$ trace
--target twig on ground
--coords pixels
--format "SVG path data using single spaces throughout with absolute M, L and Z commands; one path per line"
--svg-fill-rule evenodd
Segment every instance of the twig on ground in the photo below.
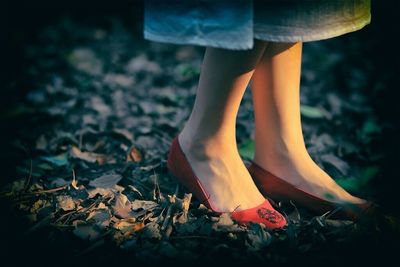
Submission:
M 44 190 L 42 190 L 34 192 L 28 193 L 31 195 L 37 195 L 41 194 L 52 193 L 60 191 L 68 188 L 69 185 L 68 184 L 66 185 L 55 188 Z
M 179 188 L 178 184 L 176 187 L 176 189 L 174 194 L 171 198 L 171 202 L 167 210 L 167 211 L 163 224 L 161 228 L 161 232 L 162 231 L 166 232 L 164 231 L 166 230 L 170 220 L 173 209 L 175 203 L 175 199 L 178 194 Z

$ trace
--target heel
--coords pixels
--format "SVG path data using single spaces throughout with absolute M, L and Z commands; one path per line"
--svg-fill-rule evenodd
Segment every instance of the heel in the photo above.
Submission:
M 173 140 L 171 146 L 168 156 L 167 165 L 169 171 L 172 176 L 185 188 L 190 192 L 192 192 L 195 197 L 208 208 L 215 212 L 217 212 L 209 201 L 209 197 L 201 184 L 199 180 L 196 176 L 179 144 L 178 137 L 177 135 Z
M 313 212 L 317 215 L 324 214 L 328 212 L 333 212 L 329 216 L 334 219 L 356 220 L 362 216 L 368 215 L 372 215 L 374 210 L 374 204 L 369 201 L 359 204 L 342 204 L 326 200 L 302 190 L 289 183 L 285 180 L 276 176 L 263 168 L 254 162 L 246 166 L 248 170 L 260 191 L 265 196 L 273 199 L 277 201 L 288 202 L 292 201 L 297 205 L 304 207 Z
M 205 190 L 200 181 L 195 174 L 179 144 L 178 136 L 173 139 L 168 156 L 168 162 L 167 164 L 169 172 L 179 183 L 184 190 L 181 190 L 192 192 L 194 197 L 195 197 L 215 214 L 221 215 L 222 212 L 217 211 L 213 206 L 210 200 L 210 195 Z M 237 211 L 230 212 L 230 217 L 238 223 L 244 223 L 244 224 L 252 222 L 263 223 L 267 228 L 272 229 L 281 228 L 286 225 L 286 221 L 284 217 L 272 207 L 268 200 L 264 200 L 264 202 L 253 208 Z

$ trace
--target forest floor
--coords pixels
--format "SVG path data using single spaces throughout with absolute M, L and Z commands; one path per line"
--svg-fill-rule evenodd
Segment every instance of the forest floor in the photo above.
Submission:
M 2 124 L 12 121 L 17 131 L 10 141 L 13 151 L 4 151 L 17 157 L 16 177 L 8 177 L 0 190 L 2 206 L 8 217 L 1 234 L 5 237 L 4 261 L 13 266 L 27 262 L 43 266 L 71 265 L 81 263 L 103 265 L 151 265 L 159 263 L 191 266 L 205 262 L 222 263 L 266 263 L 279 266 L 306 263 L 310 265 L 344 266 L 348 263 L 382 264 L 391 258 L 400 232 L 397 218 L 386 212 L 368 220 L 353 221 L 333 220 L 328 214 L 316 216 L 294 205 L 282 204 L 280 208 L 290 222 L 284 230 L 269 231 L 261 224 L 237 225 L 227 216 L 217 217 L 187 195 L 177 194 L 177 183 L 167 172 L 166 159 L 169 146 L 189 115 L 194 99 L 204 49 L 200 47 L 171 45 L 147 42 L 132 33 L 116 18 L 106 19 L 102 27 L 65 18 L 42 29 L 35 42 L 26 46 L 27 68 L 22 72 L 32 83 L 23 101 L 1 116 Z M 369 103 L 374 100 L 364 90 L 371 85 L 368 78 L 373 70 L 372 64 L 363 58 L 361 44 L 344 39 L 304 44 L 301 92 L 303 129 L 307 147 L 313 159 L 346 189 L 359 196 L 382 204 L 374 188 L 380 172 L 379 160 L 384 156 L 374 144 L 385 126 L 380 123 Z M 248 88 L 240 108 L 237 123 L 237 139 L 241 155 L 245 161 L 251 160 L 253 153 L 253 137 L 254 121 L 250 88 Z M 377 253 L 384 243 L 386 252 Z M 341 49 L 351 43 L 350 49 Z

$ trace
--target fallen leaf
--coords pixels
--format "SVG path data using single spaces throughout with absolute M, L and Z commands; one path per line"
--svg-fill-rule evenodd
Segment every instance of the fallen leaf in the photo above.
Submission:
M 46 171 L 51 170 L 55 169 L 54 168 L 51 164 L 45 163 L 42 163 L 38 164 L 35 166 L 41 169 Z
M 217 222 L 212 224 L 212 228 L 214 231 L 221 232 L 243 232 L 243 229 L 239 227 L 239 225 L 234 223 L 229 214 L 230 213 L 223 213 L 218 219 L 217 217 Z
M 256 250 L 258 250 L 270 244 L 272 240 L 272 238 L 270 234 L 258 224 L 251 224 L 250 228 L 250 232 L 249 230 L 248 233 L 247 237 L 249 241 L 251 246 Z
M 109 86 L 113 86 L 130 87 L 134 82 L 134 78 L 135 77 L 126 75 L 113 73 L 108 73 L 110 74 L 106 74 L 104 78 L 104 83 L 108 85 Z
M 57 204 L 58 208 L 65 210 L 63 211 L 67 211 L 74 210 L 76 206 L 76 205 L 72 198 L 70 196 L 66 196 L 60 195 L 62 196 L 57 196 Z
M 188 216 L 188 211 L 189 209 L 192 196 L 192 194 L 191 193 L 187 194 L 185 193 L 184 197 L 181 204 L 182 214 L 179 216 L 178 221 L 181 224 L 183 224 L 187 222 Z
M 68 184 L 68 180 L 67 182 L 65 179 L 58 177 L 60 178 L 57 178 L 51 181 L 50 184 L 53 187 L 60 187 Z
M 38 200 L 31 206 L 30 211 L 32 213 L 36 213 L 42 208 L 46 206 L 49 206 L 50 204 L 49 202 L 45 200 L 40 199 Z
M 133 210 L 142 209 L 146 210 L 150 210 L 154 209 L 158 205 L 157 203 L 153 201 L 141 200 L 134 200 L 131 205 L 131 207 Z
M 162 236 L 160 232 L 160 226 L 156 223 L 153 222 L 149 223 L 144 227 L 140 233 L 140 235 L 142 238 L 155 239 L 160 240 Z
M 90 152 L 82 152 L 78 147 L 74 146 L 72 146 L 71 151 L 72 155 L 76 158 L 92 163 L 104 164 L 106 162 L 111 158 L 107 155 L 101 154 Z
M 56 156 L 43 156 L 39 158 L 43 160 L 44 160 L 53 164 L 59 167 L 64 166 L 68 164 L 67 154 L 65 153 L 63 153 Z
M 158 74 L 162 72 L 160 65 L 156 62 L 151 61 L 148 59 L 146 54 L 140 54 L 140 55 L 131 59 L 128 63 L 126 67 L 126 70 L 130 73 L 134 74 L 141 71 L 149 72 L 154 74 Z
M 108 207 L 102 202 L 100 202 L 97 206 L 96 208 L 99 209 L 107 209 Z
M 112 110 L 110 106 L 106 104 L 104 100 L 101 96 L 97 95 L 92 95 L 90 98 L 90 104 L 91 108 L 92 108 L 104 117 L 105 117 L 109 116 L 112 112 Z
M 91 198 L 95 197 L 98 193 L 99 194 L 102 196 L 108 196 L 113 195 L 117 193 L 122 192 L 124 189 L 124 187 L 117 185 L 115 185 L 109 188 L 96 188 L 89 190 L 88 191 L 88 197 Z
M 128 154 L 127 155 L 127 161 L 138 162 L 142 160 L 142 154 L 139 149 L 135 148 L 137 147 L 132 146 L 130 149 Z
M 35 183 L 31 185 L 28 190 L 32 192 L 34 192 L 44 190 L 43 185 L 38 183 Z
M 126 234 L 130 235 L 131 234 L 139 231 L 143 229 L 145 226 L 144 222 L 138 222 L 131 220 L 122 220 L 114 224 L 114 229 L 115 228 Z
M 319 108 L 305 105 L 301 105 L 301 115 L 305 116 L 305 117 L 314 119 L 323 118 L 325 117 L 325 115 L 321 109 Z
M 94 180 L 90 181 L 89 184 L 90 186 L 98 188 L 110 188 L 117 184 L 122 178 L 122 176 L 118 174 L 107 174 L 99 177 Z
M 134 212 L 132 212 L 131 203 L 125 194 L 119 193 L 115 196 L 115 202 L 113 206 L 112 207 L 116 215 L 121 218 L 129 218 L 134 216 Z
M 101 208 L 103 209 L 98 209 L 91 211 L 86 219 L 86 221 L 92 220 L 93 221 L 98 225 L 104 227 L 108 226 L 110 224 L 111 214 L 108 208 Z
M 68 57 L 68 60 L 70 64 L 78 70 L 92 75 L 98 75 L 102 73 L 103 71 L 103 63 L 97 56 L 94 51 L 88 48 L 82 48 L 77 48 L 72 51 Z

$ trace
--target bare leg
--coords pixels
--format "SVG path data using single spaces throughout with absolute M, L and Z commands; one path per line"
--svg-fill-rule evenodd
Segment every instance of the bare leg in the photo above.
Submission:
M 210 200 L 217 210 L 228 212 L 252 208 L 266 200 L 257 189 L 240 156 L 237 149 L 235 128 L 236 118 L 240 103 L 248 83 L 259 60 L 265 49 L 267 42 L 256 41 L 254 49 L 245 51 L 236 51 L 221 49 L 207 48 L 204 57 L 196 98 L 192 112 L 188 121 L 178 137 L 179 142 L 194 172 L 210 195 Z
M 271 173 L 310 193 L 320 197 L 338 202 L 349 202 L 358 203 L 363 201 L 351 195 L 335 183 L 333 179 L 316 164 L 309 155 L 305 145 L 301 126 L 300 103 L 300 81 L 301 63 L 302 43 L 270 43 L 254 72 L 252 83 L 252 89 L 255 117 L 255 140 L 256 144 L 254 162 Z

